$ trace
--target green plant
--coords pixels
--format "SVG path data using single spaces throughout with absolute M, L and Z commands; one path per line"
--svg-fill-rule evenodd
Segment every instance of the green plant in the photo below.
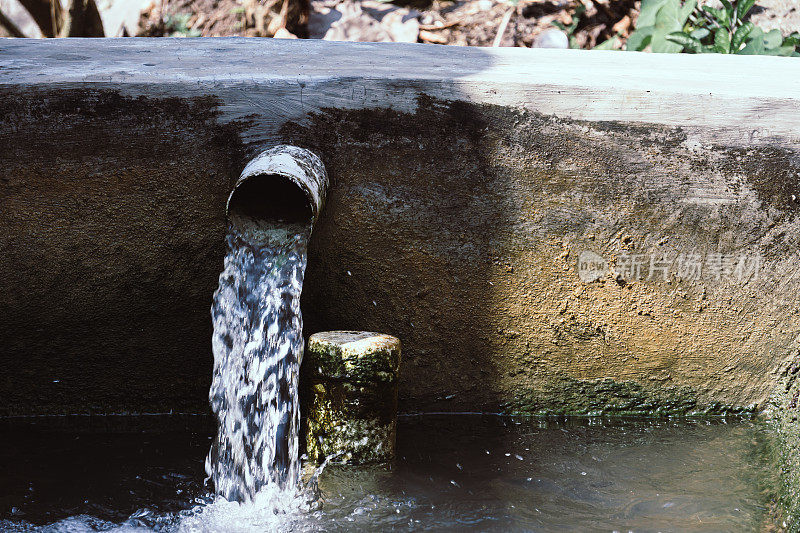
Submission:
M 577 49 L 580 47 L 574 34 L 587 8 L 581 3 L 572 15 L 570 24 L 566 25 L 558 21 L 553 21 L 552 25 L 564 32 L 568 38 L 570 48 Z M 618 35 L 615 35 L 601 43 L 596 45 L 593 49 L 598 50 L 610 50 L 617 49 L 621 46 L 622 42 Z
M 723 7 L 717 8 L 704 5 L 698 9 L 697 0 L 643 0 L 636 30 L 632 33 L 627 42 L 627 50 L 644 50 L 648 47 L 654 52 L 724 53 L 799 56 L 797 49 L 800 44 L 800 34 L 796 33 L 784 38 L 778 29 L 766 32 L 745 18 L 755 4 L 755 0 L 720 0 Z
M 682 46 L 668 39 L 669 34 L 681 31 L 696 7 L 697 0 L 688 0 L 682 4 L 680 0 L 642 0 L 640 13 L 637 23 L 637 28 L 628 38 L 626 50 L 644 50 L 649 46 L 653 52 L 661 52 L 676 53 L 682 51 Z
M 598 44 L 591 49 L 595 50 L 617 50 L 621 49 L 622 44 L 622 40 L 618 33 L 610 38 L 603 42 Z
M 582 4 L 580 4 L 572 15 L 571 21 L 569 25 L 565 25 L 559 21 L 553 21 L 552 25 L 564 32 L 568 38 L 570 48 L 580 48 L 574 35 L 575 32 L 580 22 L 581 17 L 586 10 L 586 7 Z
M 195 28 L 189 28 L 188 25 L 191 15 L 186 13 L 180 13 L 173 15 L 167 15 L 164 20 L 165 33 L 172 37 L 197 37 L 201 36 L 201 32 Z
M 572 19 L 568 25 L 565 24 L 556 20 L 553 21 L 553 26 L 566 33 L 569 40 L 569 48 L 579 48 L 578 43 L 575 39 L 575 30 L 577 30 L 581 20 L 581 16 L 586 10 L 586 5 L 580 4 L 572 15 Z

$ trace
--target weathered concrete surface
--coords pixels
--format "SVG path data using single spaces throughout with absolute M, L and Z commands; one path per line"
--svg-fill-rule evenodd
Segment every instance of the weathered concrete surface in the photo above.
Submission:
M 321 155 L 333 184 L 311 246 L 304 298 L 305 332 L 340 329 L 384 331 L 403 339 L 405 353 L 400 378 L 400 410 L 504 410 L 576 412 L 722 412 L 761 409 L 797 349 L 800 179 L 796 83 L 774 83 L 774 79 L 800 80 L 800 64 L 790 59 L 646 55 L 542 50 L 463 50 L 419 46 L 232 40 L 201 41 L 0 42 L 0 387 L 4 412 L 204 410 L 211 363 L 209 303 L 221 265 L 225 197 L 247 158 L 276 143 L 297 144 Z M 628 256 L 673 258 L 666 273 L 639 279 L 621 264 Z M 590 250 L 610 267 L 578 272 L 578 257 Z M 701 257 L 702 275 L 696 280 L 687 268 L 694 253 Z M 716 278 L 714 253 L 733 260 Z
M 0 385 L 3 413 L 32 413 L 104 411 L 196 411 L 206 403 L 211 372 L 209 304 L 224 253 L 226 185 L 232 185 L 241 170 L 237 135 L 215 123 L 214 100 L 134 100 L 109 91 L 62 90 L 51 92 L 29 88 L 22 92 L 4 91 L 0 96 L 0 188 L 0 258 L 0 317 Z
M 779 474 L 778 503 L 776 510 L 780 516 L 776 523 L 781 522 L 786 531 L 796 532 L 800 531 L 800 382 L 797 378 L 800 372 L 800 356 L 796 356 L 779 380 L 779 384 L 769 402 L 768 407 L 769 414 L 767 418 L 776 440 L 772 446 L 776 470 Z
M 308 339 L 307 350 L 308 372 L 319 378 L 331 380 L 371 383 L 396 381 L 401 359 L 401 341 L 393 336 L 378 333 L 358 331 L 328 331 L 312 334 Z

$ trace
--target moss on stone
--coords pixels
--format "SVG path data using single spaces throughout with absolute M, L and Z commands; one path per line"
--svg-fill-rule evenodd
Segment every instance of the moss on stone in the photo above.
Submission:
M 307 454 L 312 459 L 319 462 L 332 455 L 336 455 L 336 461 L 356 464 L 372 462 L 384 462 L 394 457 L 398 390 L 397 374 L 400 362 L 400 341 L 392 336 L 369 332 L 333 331 L 314 334 L 309 340 L 304 368 L 307 394 L 306 441 Z
M 330 455 L 337 454 L 336 461 L 356 464 L 371 462 L 382 462 L 390 459 L 394 456 L 397 403 L 397 383 L 365 386 L 343 382 L 315 382 L 310 388 L 312 397 L 307 416 L 307 453 L 311 459 L 320 462 Z
M 400 361 L 400 341 L 394 337 L 378 333 L 343 331 L 333 331 L 314 334 L 309 339 L 306 357 L 309 371 L 314 375 L 324 379 L 343 380 L 354 382 L 394 382 L 397 378 Z

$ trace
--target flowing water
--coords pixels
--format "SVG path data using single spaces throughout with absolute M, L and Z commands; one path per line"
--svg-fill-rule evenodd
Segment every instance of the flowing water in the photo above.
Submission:
M 299 479 L 298 440 L 299 417 L 298 394 L 299 367 L 303 349 L 300 297 L 306 264 L 306 252 L 310 228 L 309 224 L 273 222 L 268 225 L 233 215 L 231 219 L 224 267 L 212 305 L 214 370 L 210 396 L 211 407 L 218 419 L 218 433 L 206 461 L 206 471 L 212 480 L 218 494 L 230 501 L 252 501 L 260 491 L 294 493 Z
M 760 531 L 766 528 L 778 468 L 769 461 L 767 432 L 756 422 L 669 420 L 551 420 L 465 415 L 401 417 L 398 426 L 397 461 L 390 467 L 346 467 L 330 464 L 318 479 L 322 508 L 310 508 L 293 499 L 262 491 L 252 502 L 239 504 L 214 497 L 203 483 L 204 457 L 214 437 L 213 424 L 182 420 L 166 421 L 172 432 L 99 433 L 72 421 L 57 429 L 0 422 L 5 445 L 0 448 L 0 531 L 178 531 L 420 531 L 699 531 Z

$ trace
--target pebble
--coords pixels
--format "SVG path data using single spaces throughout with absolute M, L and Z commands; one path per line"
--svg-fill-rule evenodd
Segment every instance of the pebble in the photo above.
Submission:
M 569 41 L 567 35 L 563 32 L 557 29 L 551 28 L 542 32 L 535 37 L 532 46 L 534 48 L 552 48 L 569 49 Z

